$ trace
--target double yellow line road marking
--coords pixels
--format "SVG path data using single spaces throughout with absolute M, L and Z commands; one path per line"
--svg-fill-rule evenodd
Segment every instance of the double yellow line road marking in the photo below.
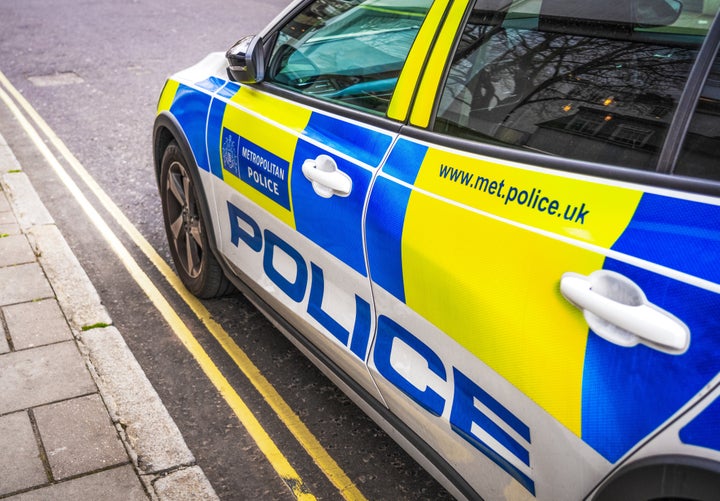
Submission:
M 281 478 L 298 499 L 315 499 L 294 468 L 216 365 L 169 302 L 140 266 L 43 140 L 43 136 L 48 140 L 116 222 L 158 270 L 222 347 L 328 479 L 345 499 L 365 500 L 363 495 L 279 394 L 231 337 L 211 316 L 203 304 L 187 291 L 175 273 L 111 199 L 30 104 L 0 71 L 0 97 L 57 175 L 82 208 L 92 223 L 133 278 L 145 293 L 227 403 Z

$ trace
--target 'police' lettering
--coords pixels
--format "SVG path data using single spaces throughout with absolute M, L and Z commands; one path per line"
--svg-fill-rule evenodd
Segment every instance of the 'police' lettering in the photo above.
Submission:
M 265 251 L 263 255 L 263 268 L 267 276 L 284 292 L 294 301 L 299 303 L 303 300 L 307 286 L 308 280 L 308 272 L 306 263 L 300 253 L 277 235 L 268 230 L 264 230 L 265 244 Z M 289 257 L 295 262 L 296 268 L 296 272 L 294 281 L 290 281 L 276 269 L 274 261 L 275 249 L 278 249 Z
M 231 236 L 231 241 L 233 245 L 238 246 L 241 240 L 247 244 L 254 252 L 260 252 L 262 248 L 262 237 L 260 229 L 256 222 L 247 214 L 228 201 L 227 203 L 230 220 Z M 252 233 L 247 232 L 241 225 L 240 220 L 252 229 Z
M 528 442 L 530 442 L 530 429 L 506 408 L 456 368 L 452 367 L 455 385 L 454 395 L 450 418 L 452 429 L 491 459 L 519 482 L 529 491 L 534 494 L 534 482 L 515 466 L 489 446 L 472 431 L 473 424 L 486 432 L 526 465 L 530 464 L 529 451 L 478 408 L 475 404 L 476 399 L 484 405 Z
M 322 303 L 324 292 L 324 278 L 322 269 L 314 263 L 311 263 L 312 277 L 310 295 L 307 312 L 315 319 L 343 344 L 347 346 L 349 338 L 349 332 L 345 329 L 334 319 L 322 309 Z
M 412 349 L 426 361 L 428 369 L 443 380 L 446 380 L 446 373 L 442 361 L 437 354 L 408 331 L 392 320 L 384 316 L 379 316 L 377 338 L 374 353 L 374 362 L 379 372 L 389 381 L 430 412 L 438 416 L 442 414 L 445 404 L 445 400 L 441 395 L 431 388 L 419 389 L 409 381 L 393 367 L 390 358 L 393 348 L 394 339 L 400 340 Z
M 253 251 L 262 254 L 264 272 L 271 281 L 294 302 L 300 303 L 304 300 L 309 283 L 310 291 L 307 307 L 307 313 L 363 362 L 367 359 L 372 324 L 371 319 L 371 309 L 369 303 L 359 296 L 355 294 L 355 317 L 352 334 L 334 319 L 332 315 L 324 310 L 322 304 L 325 290 L 324 271 L 316 264 L 310 261 L 310 275 L 308 275 L 308 265 L 300 253 L 281 237 L 269 230 L 261 231 L 256 221 L 247 213 L 228 201 L 227 203 L 230 226 L 230 239 L 232 244 L 237 247 L 243 242 Z M 278 253 L 283 253 L 294 265 L 294 273 L 284 270 L 278 270 L 275 259 Z
M 446 405 L 450 405 L 449 418 L 451 429 L 513 477 L 531 493 L 535 493 L 535 482 L 515 464 L 519 461 L 530 467 L 530 451 L 497 423 L 502 422 L 530 445 L 530 428 L 460 370 L 450 364 L 446 364 L 431 347 L 387 316 L 379 315 L 372 362 L 380 375 L 433 415 L 442 417 Z M 231 243 L 238 248 L 242 242 L 255 253 L 262 254 L 263 272 L 292 302 L 303 303 L 309 285 L 310 290 L 307 301 L 307 313 L 362 362 L 368 362 L 372 323 L 370 303 L 355 294 L 355 318 L 352 333 L 341 325 L 323 306 L 325 283 L 323 269 L 314 262 L 307 263 L 300 252 L 278 235 L 267 229 L 263 231 L 252 217 L 228 201 Z M 402 349 L 414 359 L 421 362 L 412 371 L 425 371 L 423 381 L 435 381 L 435 389 L 428 382 L 422 389 L 409 379 L 411 375 L 393 366 L 392 351 Z M 483 441 L 476 430 L 483 430 L 502 446 L 494 449 Z M 282 262 L 290 263 L 293 269 L 277 270 L 278 253 L 285 254 Z M 546 208 L 547 199 L 539 198 L 539 210 L 556 210 L 552 203 Z M 579 215 L 572 215 L 577 221 L 589 212 L 582 206 Z M 476 405 L 478 401 L 492 413 L 488 415 Z M 452 371 L 453 381 L 452 388 L 448 380 L 448 370 Z
M 311 261 L 311 280 L 310 297 L 308 303 L 307 312 L 343 344 L 347 346 L 350 339 L 350 332 L 344 328 L 322 308 L 322 304 L 325 288 L 323 270 Z M 371 325 L 370 318 L 370 306 L 365 300 L 355 295 L 356 314 L 350 347 L 350 351 L 364 362 L 367 350 Z

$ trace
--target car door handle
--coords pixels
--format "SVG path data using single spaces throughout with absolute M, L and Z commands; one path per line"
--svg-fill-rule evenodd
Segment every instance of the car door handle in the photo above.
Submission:
M 321 154 L 315 159 L 309 159 L 305 160 L 302 166 L 302 171 L 304 175 L 312 184 L 314 191 L 320 196 L 324 198 L 329 198 L 335 195 L 342 197 L 347 197 L 350 193 L 352 189 L 352 180 L 347 174 L 339 170 L 334 159 L 327 155 Z
M 673 315 L 649 302 L 640 287 L 623 275 L 607 270 L 599 270 L 587 276 L 567 272 L 561 277 L 560 288 L 561 292 L 568 301 L 583 311 L 586 321 L 595 333 L 609 341 L 619 345 L 629 347 L 641 343 L 653 348 L 673 354 L 681 354 L 687 350 L 690 340 L 690 331 L 684 323 Z

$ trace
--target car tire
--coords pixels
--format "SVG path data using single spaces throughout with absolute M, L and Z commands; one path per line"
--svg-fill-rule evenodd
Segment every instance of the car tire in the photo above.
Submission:
M 164 151 L 161 163 L 160 180 L 160 191 L 164 222 L 170 250 L 178 275 L 185 286 L 191 293 L 200 298 L 213 298 L 225 295 L 233 290 L 233 286 L 227 278 L 215 256 L 210 248 L 207 230 L 207 222 L 203 215 L 203 209 L 194 180 L 189 169 L 190 167 L 177 142 L 171 141 Z

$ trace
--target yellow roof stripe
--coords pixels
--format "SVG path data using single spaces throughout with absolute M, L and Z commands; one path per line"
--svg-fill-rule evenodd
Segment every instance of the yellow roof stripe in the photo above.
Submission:
M 446 63 L 455 39 L 455 35 L 462 20 L 469 0 L 453 1 L 447 17 L 444 23 L 429 59 L 428 65 L 421 81 L 409 123 L 422 127 L 427 127 L 430 121 L 436 94 Z

